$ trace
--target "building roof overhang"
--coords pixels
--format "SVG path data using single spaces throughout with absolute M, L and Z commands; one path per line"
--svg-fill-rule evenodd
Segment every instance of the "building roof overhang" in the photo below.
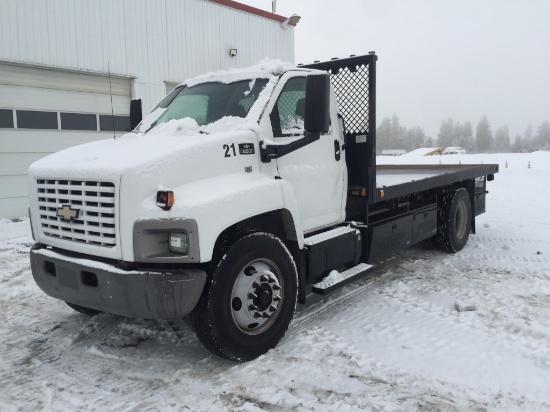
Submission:
M 274 13 L 269 12 L 250 6 L 231 0 L 210 0 L 211 2 L 228 7 L 241 11 L 272 20 L 282 23 L 288 20 L 288 18 Z M 288 25 L 292 26 L 296 26 L 296 24 L 292 22 L 287 22 Z

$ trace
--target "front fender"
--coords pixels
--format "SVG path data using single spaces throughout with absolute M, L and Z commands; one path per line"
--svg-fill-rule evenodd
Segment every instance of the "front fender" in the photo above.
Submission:
M 229 227 L 248 218 L 276 210 L 287 209 L 291 214 L 294 222 L 299 248 L 303 247 L 303 233 L 299 211 L 292 187 L 284 180 L 270 178 L 260 173 L 237 173 L 208 179 L 178 187 L 173 189 L 175 201 L 170 213 L 170 219 L 192 219 L 197 221 L 201 262 L 207 262 L 211 260 L 215 243 L 220 233 Z

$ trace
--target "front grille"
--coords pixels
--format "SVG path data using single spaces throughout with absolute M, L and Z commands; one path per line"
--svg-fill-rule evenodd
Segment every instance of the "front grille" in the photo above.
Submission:
M 106 247 L 114 247 L 116 243 L 116 224 L 115 185 L 110 182 L 63 180 L 45 180 L 37 179 L 39 213 L 42 232 L 47 236 L 82 243 Z M 69 221 L 58 216 L 58 210 L 62 209 L 69 210 L 69 206 L 71 211 L 77 211 L 78 215 Z

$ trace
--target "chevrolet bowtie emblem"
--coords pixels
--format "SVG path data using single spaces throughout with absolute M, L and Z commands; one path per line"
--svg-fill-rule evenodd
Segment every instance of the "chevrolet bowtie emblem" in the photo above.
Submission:
M 78 217 L 80 210 L 76 209 L 72 209 L 70 205 L 63 205 L 62 207 L 57 209 L 57 216 L 61 218 L 64 221 L 72 221 Z

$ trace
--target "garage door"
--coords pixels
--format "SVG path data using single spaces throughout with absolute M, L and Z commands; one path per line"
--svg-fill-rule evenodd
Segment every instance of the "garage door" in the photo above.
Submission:
M 27 195 L 27 173 L 29 165 L 34 161 L 49 154 L 71 146 L 123 134 L 129 127 L 129 110 L 131 95 L 131 78 L 112 76 L 110 83 L 108 75 L 102 75 L 4 63 L 0 64 L 0 218 L 15 218 L 27 215 L 28 200 Z

